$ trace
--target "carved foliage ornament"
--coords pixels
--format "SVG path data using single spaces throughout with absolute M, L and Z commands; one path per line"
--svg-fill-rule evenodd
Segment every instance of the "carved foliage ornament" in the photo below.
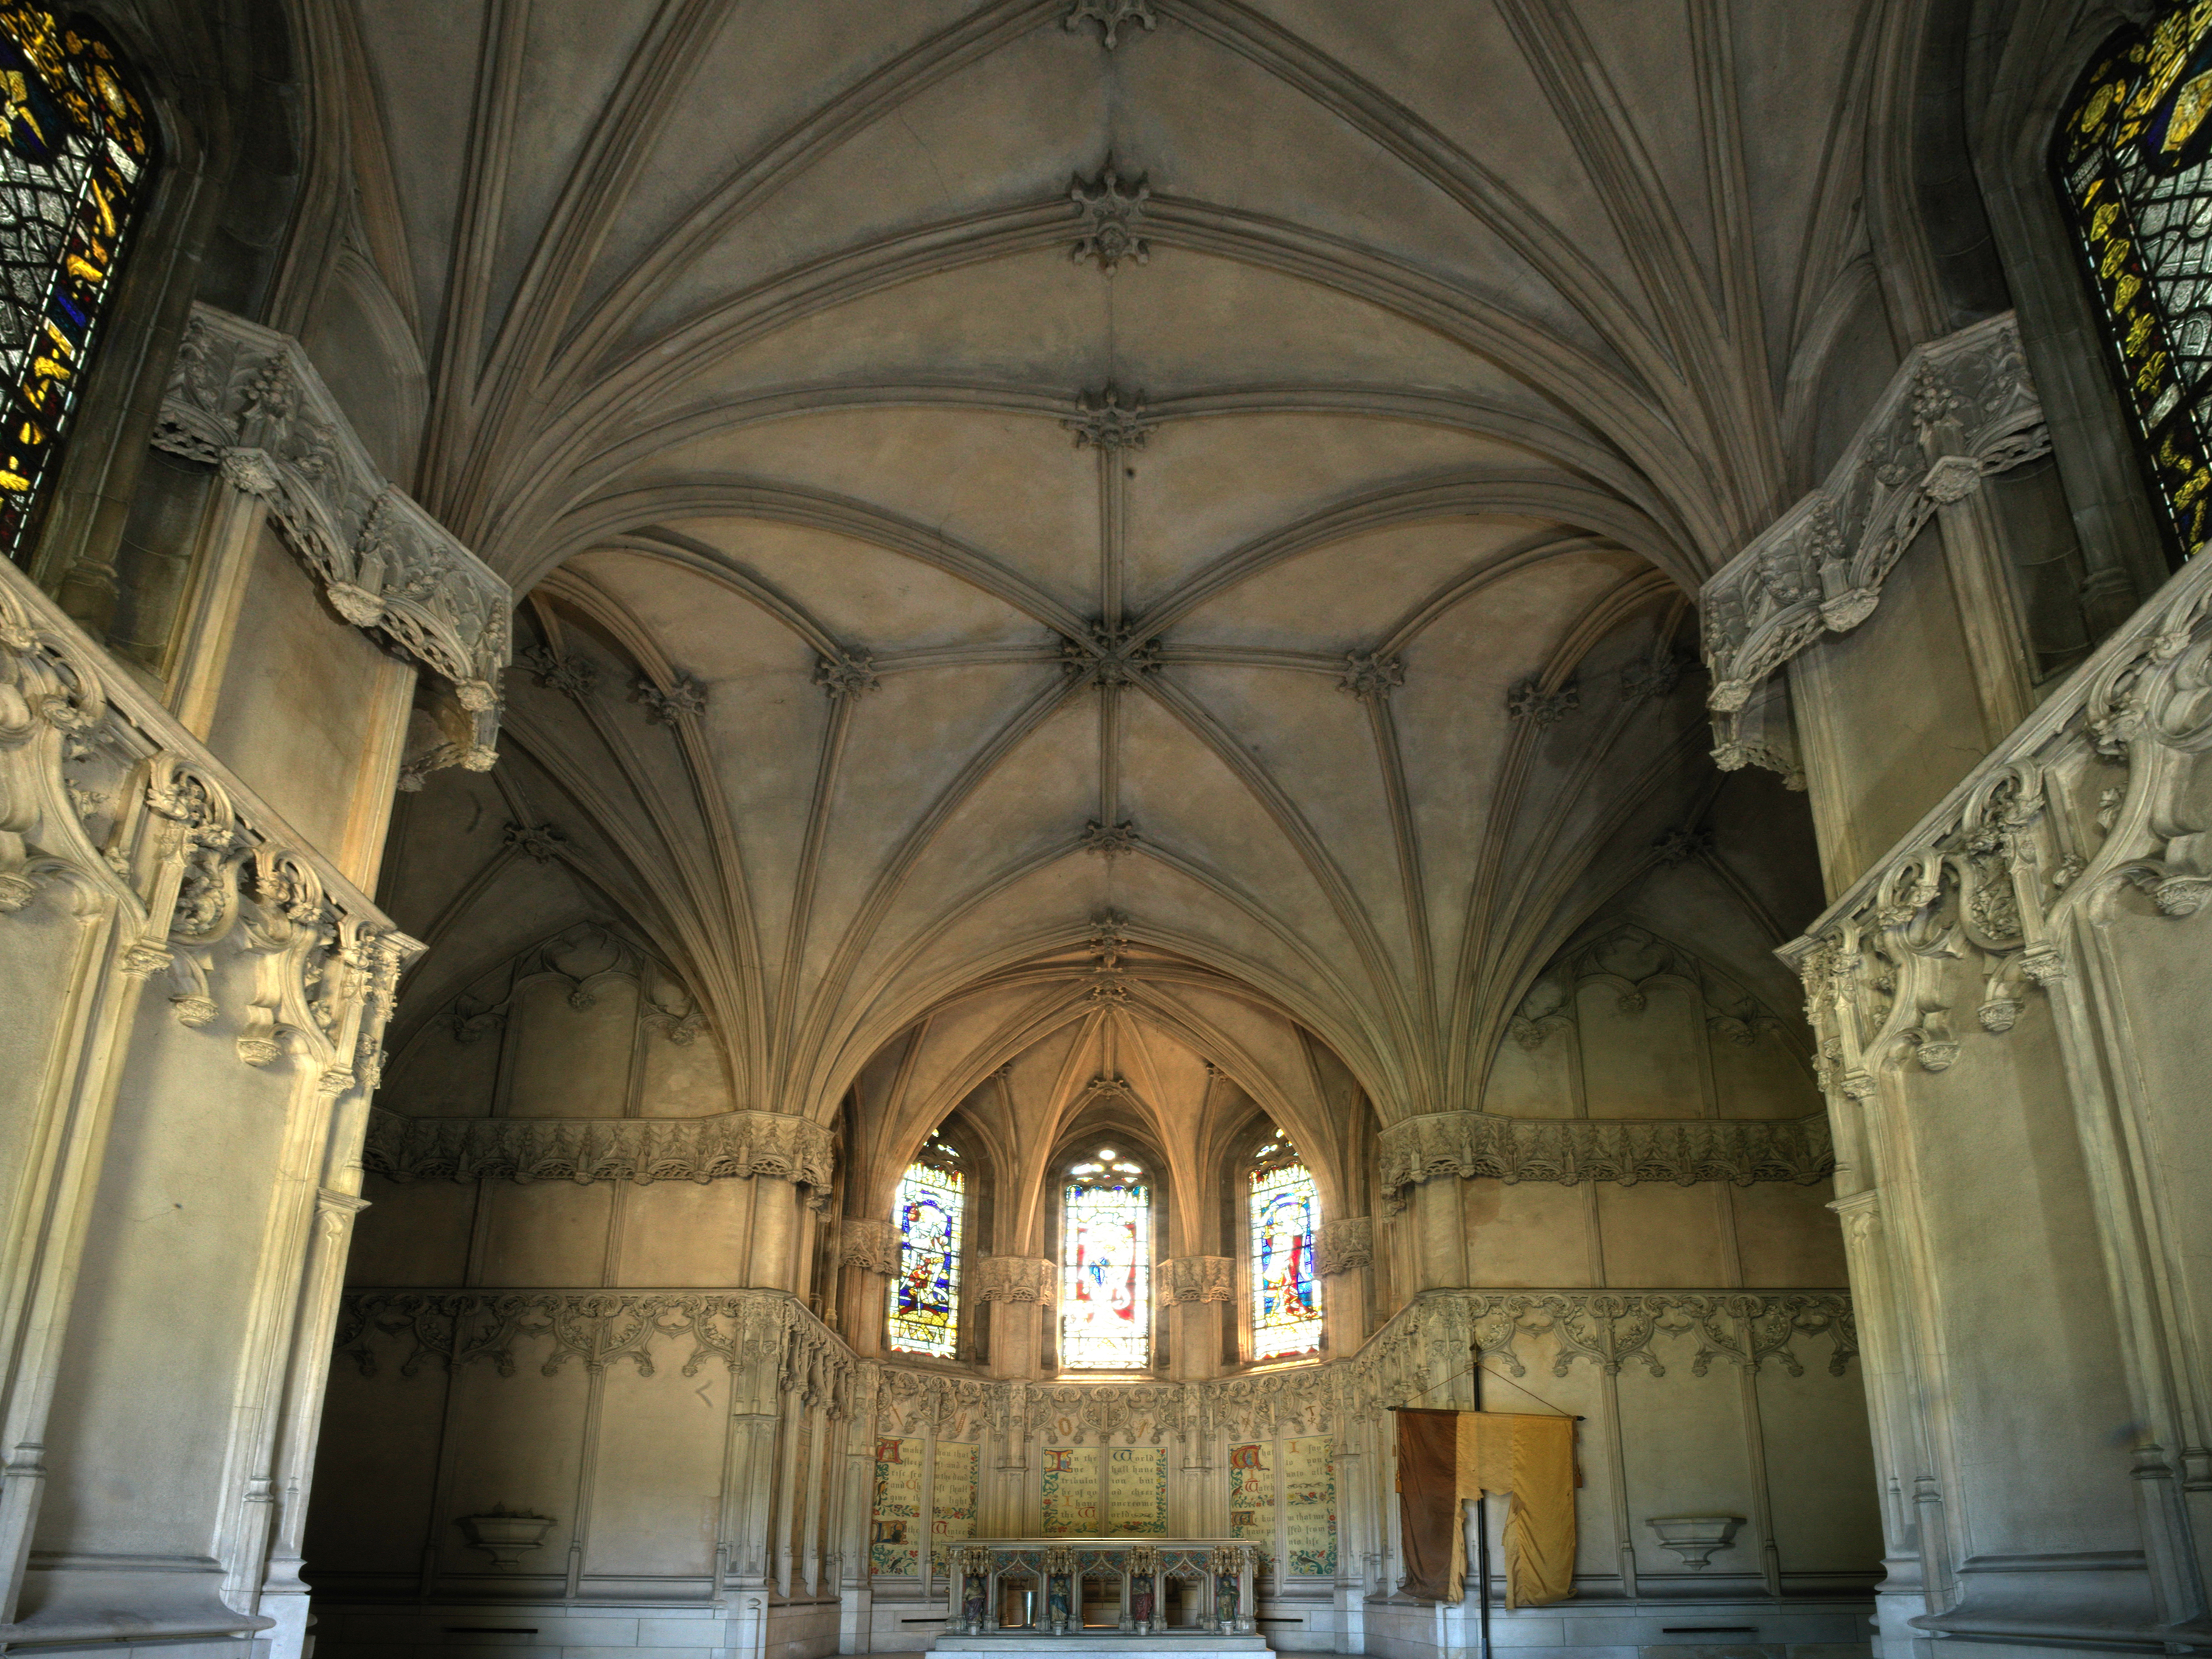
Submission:
M 1194 1256 L 1161 1261 L 1157 1270 L 1160 1298 L 1164 1303 L 1231 1302 L 1235 1299 L 1235 1261 L 1228 1257 Z
M 379 631 L 451 684 L 460 706 L 476 717 L 475 745 L 489 751 L 495 739 L 500 677 L 509 659 L 513 593 L 506 583 L 380 473 L 296 340 L 204 305 L 194 304 L 164 397 L 152 442 L 165 451 L 217 465 L 231 486 L 261 498 L 285 540 L 322 581 L 331 605 L 351 623 Z
M 1790 1121 L 1692 1120 L 1680 1121 L 1534 1120 L 1472 1113 L 1446 1113 L 1406 1119 L 1382 1130 L 1377 1152 L 1381 1185 L 1394 1198 L 1411 1185 L 1443 1176 L 1560 1183 L 1668 1182 L 1685 1186 L 1703 1182 L 1816 1183 L 1833 1173 L 1834 1151 L 1826 1113 Z
M 737 1112 L 692 1119 L 604 1119 L 449 1118 L 410 1116 L 380 1110 L 373 1112 L 362 1158 L 364 1167 L 395 1180 L 444 1179 L 463 1182 L 503 1176 L 519 1182 L 686 1180 L 702 1183 L 720 1179 L 772 1176 L 808 1185 L 817 1206 L 831 1187 L 835 1139 L 829 1129 L 805 1119 L 761 1112 Z
M 2067 942 L 2076 923 L 2106 929 L 2134 911 L 2172 921 L 2197 915 L 2212 902 L 2212 835 L 2197 830 L 2192 807 L 2204 786 L 2198 757 L 2212 745 L 2212 561 L 2199 558 L 2174 576 L 2158 602 L 2132 618 L 1807 933 L 1780 952 L 1799 969 L 1820 1049 L 1823 1084 L 1843 1098 L 1869 1098 L 1884 1066 L 1941 1072 L 1956 1062 L 1973 1030 L 2000 1036 L 2014 1029 L 2033 995 L 2068 979 Z M 2105 783 L 2115 767 L 2124 769 L 2122 783 Z
M 550 1376 L 572 1359 L 596 1370 L 626 1362 L 643 1376 L 679 1355 L 687 1376 L 713 1362 L 760 1370 L 797 1405 L 836 1417 L 872 1408 L 879 1424 L 958 1439 L 1038 1433 L 1057 1443 L 1157 1443 L 1224 1431 L 1238 1438 L 1337 1432 L 1395 1405 L 1455 1403 L 1450 1385 L 1466 1378 L 1470 1348 L 1505 1375 L 1528 1376 L 1533 1364 L 1565 1377 L 1580 1363 L 1613 1375 L 1632 1365 L 1656 1377 L 1685 1362 L 1692 1376 L 1760 1372 L 1770 1364 L 1802 1376 L 1810 1358 L 1840 1377 L 1858 1352 L 1851 1298 L 1844 1290 L 1467 1290 L 1430 1292 L 1401 1311 L 1354 1357 L 1266 1373 L 1188 1383 L 1036 1383 L 968 1378 L 879 1363 L 866 1373 L 838 1338 L 789 1296 L 775 1291 L 377 1290 L 350 1291 L 343 1300 L 335 1346 L 368 1376 L 395 1360 L 400 1376 L 485 1362 L 501 1376 L 515 1376 L 526 1360 Z
M 827 1328 L 787 1294 L 771 1291 L 633 1292 L 587 1291 L 509 1291 L 371 1290 L 350 1292 L 343 1299 L 336 1346 L 367 1376 L 381 1370 L 380 1352 L 400 1347 L 398 1374 L 412 1377 L 434 1360 L 448 1370 L 484 1361 L 501 1376 L 515 1376 L 520 1358 L 537 1358 L 539 1373 L 553 1376 L 573 1359 L 594 1373 L 626 1362 L 641 1376 L 654 1376 L 665 1345 L 683 1354 L 681 1374 L 690 1377 L 717 1360 L 732 1372 L 750 1367 L 803 1407 L 840 1419 L 852 1409 L 858 1362 Z
M 2016 320 L 2009 312 L 1917 348 L 1906 360 L 1828 477 L 1715 574 L 1700 591 L 1704 654 L 1711 676 L 1717 758 L 1739 743 L 1739 714 L 1768 676 L 1825 633 L 1856 629 L 1876 608 L 1886 577 L 1933 514 L 1978 489 L 1983 479 L 2049 452 L 2051 438 L 2020 347 Z
M 1006 1256 L 983 1256 L 977 1261 L 971 1281 L 972 1292 L 980 1301 L 1012 1303 L 1050 1303 L 1057 1300 L 1057 1264 L 1049 1260 Z
M 292 848 L 280 820 L 70 622 L 15 567 L 0 561 L 0 916 L 26 912 L 52 886 L 80 915 L 116 915 L 115 969 L 128 977 L 159 983 L 178 1022 L 195 1030 L 216 1026 L 219 984 L 249 987 L 224 1028 L 242 1062 L 265 1066 L 289 1058 L 326 1093 L 374 1086 L 398 974 L 422 946 L 401 934 L 317 855 Z
M 1158 21 L 1152 9 L 1152 0 L 1074 0 L 1063 21 L 1065 28 L 1074 31 L 1087 21 L 1099 25 L 1102 46 L 1109 52 L 1119 45 L 1119 32 L 1125 24 L 1136 24 L 1149 31 L 1156 28 Z
M 1110 278 L 1125 259 L 1140 264 L 1149 262 L 1149 245 L 1135 230 L 1151 192 L 1141 177 L 1126 189 L 1109 153 L 1097 179 L 1087 183 L 1079 175 L 1072 182 L 1068 194 L 1082 222 L 1070 257 L 1078 263 L 1088 260 Z

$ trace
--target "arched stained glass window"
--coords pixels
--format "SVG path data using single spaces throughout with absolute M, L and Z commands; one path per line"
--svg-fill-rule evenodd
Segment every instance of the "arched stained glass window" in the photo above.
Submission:
M 2148 31 L 2129 27 L 2110 39 L 2082 77 L 2058 127 L 2052 155 L 2058 188 L 2094 291 L 2157 495 L 2183 556 L 2195 555 L 2212 533 L 2212 451 L 2209 451 L 2207 380 L 2212 376 L 2212 2 L 2191 0 L 2167 7 Z
M 1293 1162 L 1256 1170 L 1248 1177 L 1250 1245 L 1252 1358 L 1256 1360 L 1318 1350 L 1322 1328 L 1321 1297 L 1315 1250 L 1318 1216 L 1317 1190 L 1304 1165 Z
M 1151 1193 L 1141 1166 L 1109 1146 L 1073 1165 L 1063 1194 L 1063 1236 L 1060 1363 L 1064 1369 L 1126 1370 L 1146 1368 L 1150 1363 L 1151 1313 Z
M 955 1355 L 957 1338 L 958 1291 L 965 1201 L 964 1179 L 954 1150 L 933 1137 L 919 1159 L 907 1169 L 898 1188 L 899 1273 L 890 1319 L 890 1346 L 895 1350 L 951 1358 Z
M 122 250 L 146 185 L 154 149 L 151 124 L 110 42 L 80 18 L 63 21 L 44 6 L 0 0 L 0 116 L 7 125 L 0 152 L 0 374 L 9 399 L 0 442 L 0 545 L 19 563 L 27 557 L 27 529 L 68 424 Z

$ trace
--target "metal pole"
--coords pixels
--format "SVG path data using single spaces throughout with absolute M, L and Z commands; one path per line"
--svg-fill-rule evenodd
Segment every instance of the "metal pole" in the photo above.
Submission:
M 1486 1507 L 1486 1493 L 1476 1498 L 1476 1529 L 1479 1554 L 1478 1576 L 1480 1659 L 1493 1659 L 1491 1626 L 1491 1578 Z M 1480 1346 L 1474 1346 L 1474 1364 L 1470 1379 L 1474 1410 L 1481 1410 L 1483 1371 Z

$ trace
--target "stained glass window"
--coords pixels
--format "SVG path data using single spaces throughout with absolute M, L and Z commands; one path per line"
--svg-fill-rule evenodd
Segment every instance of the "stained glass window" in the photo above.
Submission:
M 2053 155 L 2057 185 L 2096 297 L 2156 492 L 2183 556 L 2196 554 L 2212 533 L 2207 380 L 2212 374 L 2212 0 L 2169 5 L 2148 32 L 2130 27 L 2108 40 L 2079 83 L 2057 131 Z
M 896 1300 L 889 1317 L 892 1349 L 951 1358 L 956 1353 L 960 1258 L 965 1200 L 963 1177 L 951 1150 L 934 1139 L 902 1178 L 897 1195 L 900 1255 Z
M 1150 1363 L 1151 1195 L 1141 1166 L 1111 1148 L 1103 1148 L 1091 1158 L 1075 1163 L 1063 1192 L 1063 1243 L 1060 1363 L 1066 1369 L 1125 1370 L 1146 1368 Z
M 1249 1179 L 1253 1356 L 1257 1360 L 1318 1349 L 1322 1331 L 1321 1298 L 1315 1256 L 1315 1237 L 1318 1218 L 1317 1191 L 1310 1172 L 1300 1164 L 1288 1163 L 1255 1171 Z
M 0 0 L 0 116 L 7 129 L 0 150 L 0 380 L 4 380 L 8 404 L 0 435 L 0 547 L 19 562 L 27 556 L 27 535 L 41 488 L 49 477 L 85 371 L 88 356 L 153 157 L 152 125 L 108 40 L 79 18 L 64 23 L 43 6 Z

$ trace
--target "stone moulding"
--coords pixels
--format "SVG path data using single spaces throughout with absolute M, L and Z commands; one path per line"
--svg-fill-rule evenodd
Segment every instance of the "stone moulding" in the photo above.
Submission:
M 167 452 L 217 465 L 230 485 L 262 499 L 288 544 L 321 580 L 331 605 L 349 623 L 383 633 L 403 651 L 447 680 L 476 728 L 459 763 L 481 770 L 495 758 L 500 676 L 509 660 L 514 596 L 508 585 L 380 472 L 296 339 L 204 305 L 195 304 L 164 395 L 152 442 Z
M 1440 1176 L 1577 1184 L 1588 1181 L 1629 1185 L 1656 1180 L 1686 1186 L 1703 1182 L 1816 1183 L 1832 1174 L 1835 1152 L 1825 1112 L 1800 1119 L 1658 1121 L 1520 1119 L 1476 1113 L 1447 1113 L 1411 1118 L 1388 1127 L 1380 1135 L 1379 1172 L 1385 1196 L 1396 1200 L 1409 1186 Z
M 1711 674 L 1717 760 L 1725 769 L 1768 760 L 1743 742 L 1742 716 L 1766 678 L 1825 633 L 1849 631 L 1873 613 L 1889 572 L 1936 509 L 1978 490 L 1983 479 L 2049 452 L 2050 434 L 2020 346 L 2016 319 L 2008 312 L 1919 347 L 1910 354 L 1824 483 L 1798 501 L 1705 582 L 1699 593 L 1704 657 Z
M 750 1110 L 691 1119 L 571 1119 L 419 1117 L 374 1110 L 362 1159 L 366 1169 L 394 1180 L 450 1179 L 459 1182 L 502 1176 L 522 1184 L 541 1181 L 705 1182 L 766 1176 L 812 1187 L 817 1204 L 831 1187 L 835 1145 L 830 1131 L 805 1119 Z

